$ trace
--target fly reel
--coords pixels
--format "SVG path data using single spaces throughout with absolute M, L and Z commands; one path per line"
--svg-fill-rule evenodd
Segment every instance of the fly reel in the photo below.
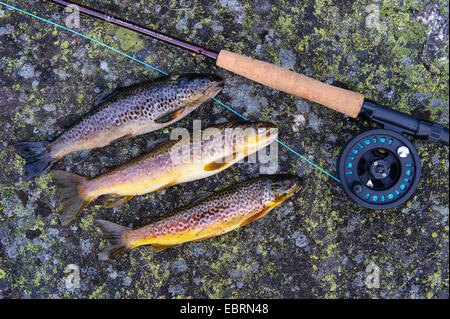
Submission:
M 373 209 L 387 209 L 400 205 L 409 199 L 417 188 L 421 174 L 421 163 L 417 151 L 409 140 L 400 134 L 388 129 L 374 129 L 356 136 L 349 142 L 340 155 L 338 161 L 338 173 L 345 192 L 355 201 L 365 207 Z

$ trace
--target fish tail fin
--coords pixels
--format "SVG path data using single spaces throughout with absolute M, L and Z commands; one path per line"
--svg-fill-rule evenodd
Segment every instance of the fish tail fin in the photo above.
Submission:
M 15 152 L 26 160 L 26 163 L 24 167 L 23 177 L 22 178 L 24 182 L 28 181 L 34 177 L 41 175 L 44 171 L 48 169 L 55 160 L 50 156 L 47 146 L 49 143 L 46 141 L 41 141 L 39 142 L 21 142 L 11 145 L 14 148 Z
M 123 226 L 104 220 L 96 220 L 95 223 L 97 229 L 103 238 L 107 240 L 108 242 L 107 246 L 101 251 L 99 256 L 99 260 L 104 261 L 113 259 L 124 253 L 131 248 L 128 245 L 124 236 L 127 232 L 131 231 L 131 228 Z
M 61 223 L 65 226 L 72 222 L 76 217 L 95 197 L 90 197 L 83 192 L 83 188 L 87 182 L 87 178 L 82 176 L 67 172 L 58 170 L 52 170 L 51 174 L 55 182 L 60 201 L 60 210 L 61 214 L 60 219 Z

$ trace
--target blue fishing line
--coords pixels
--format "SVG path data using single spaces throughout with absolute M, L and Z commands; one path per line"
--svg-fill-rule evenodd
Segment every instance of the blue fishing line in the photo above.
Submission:
M 165 75 L 169 74 L 165 72 L 144 62 L 137 59 L 129 55 L 118 50 L 103 43 L 90 37 L 56 23 L 33 14 L 0 1 L 0 4 L 4 5 L 10 8 L 38 19 L 56 26 L 78 35 L 92 41 L 116 52 L 122 55 L 146 66 Z M 318 169 L 338 182 L 340 182 L 340 180 L 303 156 L 279 140 L 277 139 L 275 140 L 281 145 L 313 166 Z M 211 98 L 220 104 L 243 119 L 248 121 L 248 119 L 225 104 L 215 98 Z
M 294 153 L 294 154 L 298 156 L 309 163 L 310 164 L 318 169 L 329 176 L 335 180 L 340 183 L 341 181 L 337 178 L 326 171 L 303 156 L 288 146 L 279 140 L 277 138 L 276 140 L 279 144 L 283 146 L 287 149 Z
M 220 101 L 215 98 L 212 98 L 212 99 L 228 109 L 229 110 L 236 114 L 237 115 L 245 120 L 249 121 L 248 120 L 248 119 L 239 113 L 234 110 L 230 107 Z
M 78 32 L 63 26 L 46 19 L 40 17 L 33 14 L 12 6 L 7 4 L 0 1 L 0 4 L 2 4 L 6 6 L 26 14 L 38 19 L 44 21 L 61 28 L 81 36 L 94 42 L 125 56 L 150 68 L 159 72 L 165 75 L 169 75 L 168 74 L 144 62 L 137 59 L 118 50 L 109 46 L 90 37 L 82 34 Z

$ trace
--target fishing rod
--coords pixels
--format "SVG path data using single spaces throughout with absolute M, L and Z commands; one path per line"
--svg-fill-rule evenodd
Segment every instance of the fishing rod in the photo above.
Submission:
M 449 131 L 439 124 L 418 119 L 404 113 L 390 109 L 367 100 L 362 94 L 327 84 L 279 66 L 221 49 L 217 52 L 146 27 L 77 3 L 72 1 L 58 0 L 46 0 L 65 7 L 70 7 L 92 17 L 142 34 L 188 51 L 199 57 L 213 59 L 217 66 L 269 87 L 315 102 L 354 118 L 361 116 L 383 125 L 382 129 L 369 130 L 353 138 L 342 151 L 338 159 L 338 172 L 344 189 L 351 198 L 363 206 L 375 209 L 385 209 L 400 205 L 411 197 L 418 185 L 421 173 L 421 164 L 417 151 L 411 142 L 401 134 L 406 134 L 438 143 L 449 144 Z

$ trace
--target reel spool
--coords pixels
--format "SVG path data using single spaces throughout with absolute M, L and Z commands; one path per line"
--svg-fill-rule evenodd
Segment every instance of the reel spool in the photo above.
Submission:
M 355 201 L 362 206 L 373 209 L 387 209 L 400 205 L 409 199 L 417 188 L 421 174 L 421 163 L 417 151 L 409 140 L 402 135 L 393 131 L 385 129 L 374 129 L 356 136 L 350 141 L 341 153 L 338 159 L 338 173 L 345 192 Z

